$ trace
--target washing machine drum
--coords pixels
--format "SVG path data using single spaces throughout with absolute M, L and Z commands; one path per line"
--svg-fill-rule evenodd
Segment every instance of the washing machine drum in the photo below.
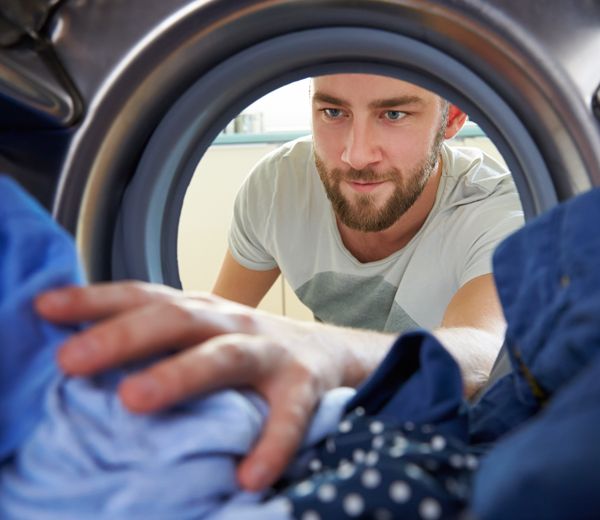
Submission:
M 88 2 L 49 0 L 0 0 L 0 170 L 13 176 L 41 200 L 67 229 L 76 234 L 89 278 L 94 281 L 125 277 L 180 285 L 177 263 L 177 231 L 184 195 L 198 161 L 223 127 L 247 105 L 275 88 L 298 79 L 326 73 L 353 72 L 383 74 L 413 82 L 434 91 L 464 109 L 492 139 L 512 171 L 528 218 L 600 182 L 600 66 L 600 2 L 557 3 L 551 7 L 546 0 L 454 0 L 450 1 L 370 0 L 355 2 L 332 0 L 143 0 Z

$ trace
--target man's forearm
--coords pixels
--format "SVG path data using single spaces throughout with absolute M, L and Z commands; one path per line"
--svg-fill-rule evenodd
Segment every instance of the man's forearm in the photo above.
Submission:
M 356 386 L 363 382 L 377 367 L 386 355 L 397 338 L 397 335 L 357 329 L 344 328 L 318 324 L 309 324 L 314 326 L 313 331 L 303 340 L 319 342 L 325 349 L 334 349 L 333 356 L 339 367 L 343 367 L 343 385 Z M 502 343 L 502 338 L 492 333 L 471 327 L 454 327 L 450 328 L 439 328 L 432 332 L 453 357 L 460 368 L 467 398 L 473 395 L 486 384 Z
M 457 327 L 453 328 L 438 328 L 433 333 L 455 359 L 460 368 L 465 388 L 465 394 L 468 398 L 473 395 L 487 383 L 492 368 L 502 344 L 503 339 L 497 335 L 480 329 L 469 327 Z

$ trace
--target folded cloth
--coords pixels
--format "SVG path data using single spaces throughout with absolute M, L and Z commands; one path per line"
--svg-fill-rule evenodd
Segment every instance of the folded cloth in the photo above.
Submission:
M 32 305 L 33 298 L 42 291 L 69 284 L 81 283 L 81 277 L 72 240 L 48 215 L 42 208 L 8 177 L 0 176 L 0 463 L 5 460 L 33 429 L 41 417 L 45 391 L 58 372 L 54 357 L 57 346 L 72 332 L 71 328 L 52 325 L 41 320 L 34 311 Z

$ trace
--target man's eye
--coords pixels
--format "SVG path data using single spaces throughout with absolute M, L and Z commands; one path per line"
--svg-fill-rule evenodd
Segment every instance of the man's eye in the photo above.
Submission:
M 386 111 L 385 116 L 388 120 L 393 121 L 397 121 L 401 119 L 406 116 L 406 113 L 401 111 L 393 110 L 389 110 L 391 111 Z
M 334 108 L 326 108 L 321 111 L 325 114 L 325 116 L 330 119 L 335 119 L 340 118 L 343 114 L 342 110 Z

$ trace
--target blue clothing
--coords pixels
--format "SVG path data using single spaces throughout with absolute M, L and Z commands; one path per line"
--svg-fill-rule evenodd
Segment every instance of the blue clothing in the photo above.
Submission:
M 483 520 L 597 518 L 600 507 L 600 449 L 597 441 L 600 428 L 600 238 L 597 228 L 600 218 L 600 190 L 596 189 L 564 204 L 533 221 L 502 243 L 494 256 L 494 275 L 507 321 L 506 345 L 513 369 L 511 373 L 495 383 L 469 411 L 467 424 L 456 365 L 432 336 L 424 331 L 401 337 L 372 378 L 358 391 L 336 433 L 318 447 L 315 469 L 307 472 L 306 481 L 291 485 L 286 492 L 293 505 L 294 517 L 334 518 L 352 516 L 367 518 L 475 518 Z
M 478 453 L 468 446 L 468 427 L 466 406 L 462 398 L 462 383 L 459 368 L 446 350 L 428 332 L 418 331 L 401 336 L 372 377 L 362 386 L 347 406 L 347 412 L 334 435 L 330 436 L 316 448 L 301 480 L 289 486 L 285 494 L 292 504 L 294 518 L 416 518 L 420 519 L 455 518 L 465 510 L 471 489 L 471 477 L 478 464 Z
M 421 330 L 400 337 L 375 374 L 356 392 L 342 388 L 325 396 L 303 447 L 274 493 L 241 493 L 234 480 L 234 465 L 255 441 L 267 413 L 264 402 L 251 392 L 225 391 L 189 401 L 160 414 L 136 416 L 123 409 L 115 394 L 121 370 L 84 380 L 59 377 L 53 358 L 56 346 L 71 331 L 41 322 L 31 308 L 32 297 L 42 289 L 80 281 L 72 242 L 11 182 L 0 178 L 1 296 L 0 316 L 1 344 L 0 446 L 3 459 L 0 475 L 0 517 L 9 519 L 162 518 L 263 519 L 363 517 L 370 518 L 460 518 L 465 515 L 484 520 L 511 518 L 594 518 L 599 507 L 600 455 L 597 439 L 600 428 L 600 236 L 596 229 L 600 216 L 600 190 L 589 191 L 534 220 L 499 246 L 493 261 L 496 282 L 508 324 L 505 342 L 514 371 L 495 383 L 474 407 L 463 402 L 458 366 L 431 334 Z
M 597 518 L 600 502 L 597 491 L 600 486 L 600 450 L 597 440 L 600 429 L 600 258 L 600 189 L 595 189 L 571 200 L 539 218 L 508 239 L 498 248 L 494 262 L 496 281 L 508 324 L 506 343 L 513 367 L 513 373 L 497 382 L 472 413 L 472 442 L 497 441 L 496 445 L 483 460 L 474 482 L 472 507 L 481 519 L 522 518 Z
M 266 404 L 252 392 L 220 391 L 203 398 L 193 399 L 161 413 L 149 415 L 138 415 L 128 412 L 121 404 L 115 389 L 123 374 L 115 371 L 93 378 L 58 378 L 47 393 L 45 415 L 11 462 L 4 466 L 0 480 L 0 518 L 9 520 L 122 519 L 138 518 L 147 520 L 221 518 L 248 518 L 252 508 L 259 519 L 289 519 L 284 503 L 258 505 L 267 493 L 242 493 L 235 476 L 236 464 L 250 449 L 259 435 L 267 413 Z M 308 445 L 315 444 L 336 428 L 345 403 L 355 391 L 341 388 L 328 393 L 323 400 L 306 439 Z
M 45 391 L 58 372 L 54 359 L 55 350 L 60 343 L 65 340 L 70 329 L 49 324 L 39 319 L 32 307 L 32 299 L 41 291 L 69 284 L 81 283 L 81 276 L 71 238 L 48 216 L 44 209 L 22 191 L 20 187 L 9 178 L 0 176 L 0 463 L 7 458 L 32 430 L 41 418 Z
M 124 409 L 116 395 L 116 386 L 125 373 L 117 370 L 92 378 L 66 378 L 59 374 L 54 358 L 57 346 L 74 330 L 45 323 L 32 309 L 33 297 L 46 289 L 81 282 L 74 245 L 70 237 L 55 224 L 50 217 L 11 180 L 0 177 L 0 371 L 0 445 L 2 460 L 0 471 L 0 518 L 8 520 L 69 519 L 147 519 L 236 518 L 289 519 L 287 502 L 275 499 L 260 505 L 265 493 L 242 493 L 235 478 L 235 465 L 257 439 L 268 412 L 265 403 L 252 392 L 224 391 L 189 401 L 162 413 L 146 416 L 133 414 Z M 316 444 L 337 425 L 345 404 L 355 391 L 341 387 L 328 393 L 322 401 L 305 440 L 307 447 Z

